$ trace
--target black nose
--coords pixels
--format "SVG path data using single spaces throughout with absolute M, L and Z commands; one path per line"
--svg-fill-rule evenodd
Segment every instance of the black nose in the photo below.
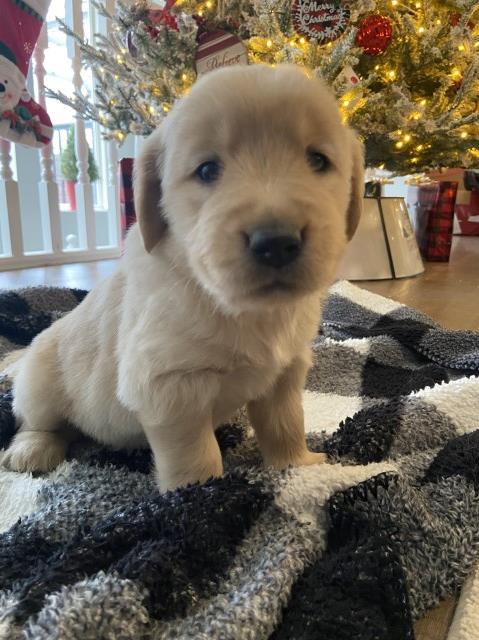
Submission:
M 0 83 L 0 92 L 2 93 L 6 91 L 5 85 L 2 83 Z
M 271 227 L 262 227 L 254 230 L 248 235 L 249 249 L 256 261 L 261 264 L 275 268 L 281 268 L 293 262 L 300 255 L 302 241 L 300 232 Z

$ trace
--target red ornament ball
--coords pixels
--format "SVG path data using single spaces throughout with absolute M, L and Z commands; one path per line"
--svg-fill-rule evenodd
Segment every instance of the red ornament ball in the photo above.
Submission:
M 356 38 L 356 44 L 363 48 L 364 52 L 369 55 L 378 55 L 384 52 L 388 46 L 392 38 L 393 31 L 390 19 L 381 15 L 372 15 L 364 18 L 359 27 Z
M 456 27 L 458 24 L 461 18 L 461 14 L 459 13 L 451 13 L 450 15 L 450 19 L 449 19 L 451 27 Z M 474 22 L 470 21 L 468 21 L 467 26 L 471 31 L 475 26 Z
M 460 13 L 451 13 L 450 16 L 450 25 L 454 27 L 458 25 L 461 16 Z

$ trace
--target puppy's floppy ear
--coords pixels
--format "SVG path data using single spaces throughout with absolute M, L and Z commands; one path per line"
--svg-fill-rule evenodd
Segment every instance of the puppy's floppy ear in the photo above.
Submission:
M 347 214 L 347 225 L 346 229 L 348 240 L 351 240 L 356 230 L 362 213 L 364 193 L 364 148 L 362 143 L 357 137 L 354 132 L 350 129 L 349 134 L 352 157 L 351 189 L 350 198 Z
M 145 142 L 138 157 L 134 163 L 134 199 L 136 216 L 146 252 L 151 252 L 165 232 L 167 225 L 161 210 L 161 199 L 162 195 L 161 180 L 161 175 L 164 153 L 161 128 L 154 131 Z

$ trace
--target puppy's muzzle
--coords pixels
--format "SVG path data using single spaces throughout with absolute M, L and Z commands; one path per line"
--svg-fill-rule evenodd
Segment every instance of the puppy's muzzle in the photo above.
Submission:
M 247 235 L 248 249 L 253 258 L 258 264 L 278 269 L 280 269 L 292 263 L 299 257 L 302 247 L 302 239 L 300 231 L 282 226 L 263 226 L 252 229 Z

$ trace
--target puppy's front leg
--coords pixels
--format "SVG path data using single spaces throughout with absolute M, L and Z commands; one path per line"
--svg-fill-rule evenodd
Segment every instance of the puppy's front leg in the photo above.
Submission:
M 272 389 L 263 397 L 248 404 L 248 412 L 266 465 L 281 469 L 291 466 L 309 465 L 326 461 L 326 454 L 310 452 L 306 446 L 304 428 L 304 418 L 302 402 L 302 392 L 307 371 L 310 365 L 307 357 L 297 357 L 278 379 Z
M 217 381 L 213 375 L 200 373 L 174 376 L 165 381 L 160 381 L 161 390 L 147 408 L 139 411 L 140 420 L 154 455 L 156 471 L 160 491 L 166 491 L 198 482 L 202 483 L 212 477 L 222 476 L 223 470 L 221 454 L 214 432 L 212 417 L 213 398 L 217 389 Z
M 223 472 L 221 455 L 211 422 L 202 418 L 189 416 L 182 418 L 177 418 L 176 422 L 157 424 L 144 425 L 145 432 L 154 455 L 157 478 L 160 491 L 174 490 L 178 487 L 198 482 L 202 483 L 213 477 L 221 476 Z

